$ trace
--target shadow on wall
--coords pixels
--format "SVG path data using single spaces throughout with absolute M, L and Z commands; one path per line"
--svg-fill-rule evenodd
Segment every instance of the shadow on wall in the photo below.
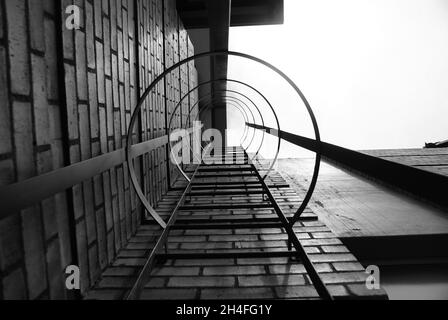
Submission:
M 383 288 L 388 293 L 390 300 L 448 300 L 448 265 L 424 265 L 390 266 L 385 266 L 381 267 L 381 281 Z

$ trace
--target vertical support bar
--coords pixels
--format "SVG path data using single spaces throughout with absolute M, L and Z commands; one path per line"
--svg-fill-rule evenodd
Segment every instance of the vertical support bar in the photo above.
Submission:
M 224 50 L 228 50 L 229 31 L 231 16 L 231 0 L 216 0 L 212 1 L 207 1 L 207 5 L 210 29 L 210 51 Z M 211 113 L 212 127 L 220 131 L 223 139 L 223 150 L 227 145 L 226 133 L 227 125 L 227 109 L 224 99 L 218 99 L 218 102 L 212 108 Z M 210 58 L 211 68 L 211 79 L 226 79 L 228 70 L 228 56 L 215 56 Z M 212 95 L 219 91 L 225 90 L 227 87 L 227 82 L 221 82 L 212 84 Z
M 251 166 L 266 193 L 284 228 L 288 235 L 288 237 L 300 257 L 307 272 L 320 297 L 327 300 L 334 300 L 312 263 L 309 257 L 297 236 L 295 233 L 293 228 L 279 206 L 278 205 L 269 188 L 253 163 L 250 161 Z M 247 155 L 246 151 L 243 152 Z

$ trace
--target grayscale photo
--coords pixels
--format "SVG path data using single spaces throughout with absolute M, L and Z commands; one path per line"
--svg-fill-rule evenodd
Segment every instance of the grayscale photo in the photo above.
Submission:
M 95 304 L 101 301 L 143 300 L 142 309 L 182 319 L 276 318 L 282 312 L 291 317 L 308 304 L 313 310 L 339 305 L 341 301 L 448 300 L 448 0 L 0 0 L 0 296 L 1 304 L 47 300 Z

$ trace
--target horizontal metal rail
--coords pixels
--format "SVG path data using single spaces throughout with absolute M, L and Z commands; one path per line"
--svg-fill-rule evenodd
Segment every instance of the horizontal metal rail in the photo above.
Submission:
M 10 215 L 16 213 L 69 188 L 91 178 L 125 162 L 126 160 L 125 150 L 121 149 L 103 155 L 37 176 L 24 181 L 1 187 L 0 188 L 0 200 L 1 204 L 0 213 L 0 220 L 5 218 Z M 168 136 L 161 137 L 132 146 L 132 156 L 135 158 L 165 145 L 168 143 Z

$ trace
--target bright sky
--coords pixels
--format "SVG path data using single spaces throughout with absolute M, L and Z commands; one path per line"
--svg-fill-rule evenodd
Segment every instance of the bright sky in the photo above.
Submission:
M 448 139 L 448 0 L 285 0 L 285 24 L 278 26 L 263 26 L 230 28 L 230 50 L 244 52 L 268 61 L 286 73 L 304 93 L 315 113 L 323 140 L 353 149 L 403 148 L 423 147 L 424 143 Z M 229 78 L 242 79 L 261 90 L 271 102 L 278 113 L 282 129 L 312 137 L 310 122 L 303 105 L 283 80 L 254 63 L 232 58 L 229 64 Z M 230 107 L 229 112 L 229 128 L 241 125 L 241 115 Z M 274 126 L 273 118 L 265 105 L 263 113 L 267 115 L 269 125 Z M 284 148 L 282 156 L 293 156 L 292 148 Z M 256 96 L 247 89 L 246 92 L 251 98 Z M 257 104 L 264 104 L 259 98 L 254 98 Z

